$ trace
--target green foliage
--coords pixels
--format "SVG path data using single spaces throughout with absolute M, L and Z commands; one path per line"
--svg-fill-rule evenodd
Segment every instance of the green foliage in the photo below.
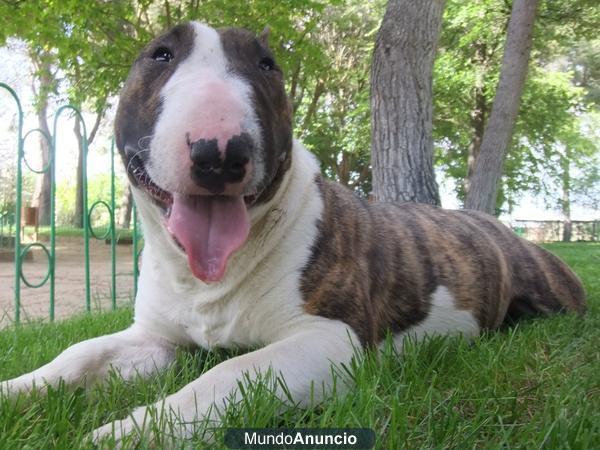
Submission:
M 589 101 L 594 95 L 590 85 L 596 73 L 595 65 L 590 68 L 580 66 L 582 61 L 589 61 L 595 50 L 585 53 L 580 49 L 589 47 L 578 40 L 591 36 L 591 27 L 578 22 L 587 9 L 587 2 L 568 2 L 560 8 L 555 7 L 557 2 L 547 1 L 541 6 L 528 78 L 521 102 L 521 109 L 516 126 L 513 142 L 506 159 L 497 207 L 511 208 L 525 191 L 544 193 L 547 198 L 557 192 L 556 156 L 567 135 L 573 160 L 583 161 L 593 147 L 578 126 L 582 114 L 589 109 Z M 440 52 L 435 64 L 434 75 L 434 99 L 435 105 L 434 136 L 437 146 L 436 159 L 447 177 L 454 179 L 458 197 L 464 200 L 465 193 L 463 181 L 467 176 L 469 149 L 478 133 L 477 113 L 483 118 L 482 128 L 490 113 L 498 80 L 506 29 L 511 6 L 500 0 L 484 0 L 476 2 L 465 2 L 450 0 L 447 5 L 440 43 Z M 591 168 L 588 164 L 584 171 Z
M 295 132 L 321 160 L 324 173 L 365 195 L 370 191 L 370 129 L 369 78 L 370 62 L 375 36 L 385 5 L 385 0 L 261 0 L 151 1 L 121 0 L 106 2 L 32 0 L 24 2 L 0 2 L 0 17 L 10 18 L 0 30 L 0 44 L 10 36 L 18 36 L 29 44 L 33 55 L 50 61 L 56 76 L 62 77 L 70 102 L 95 111 L 104 111 L 117 93 L 135 56 L 148 40 L 173 24 L 192 19 L 205 21 L 213 26 L 242 26 L 258 33 L 267 25 L 271 28 L 271 45 L 284 71 L 295 114 Z M 600 98 L 600 42 L 596 36 L 600 13 L 594 0 L 543 0 L 539 6 L 531 64 L 512 147 L 506 161 L 498 205 L 509 209 L 526 190 L 556 196 L 558 175 L 553 169 L 565 135 L 578 134 L 580 117 L 597 106 Z M 458 198 L 464 198 L 463 181 L 467 174 L 469 148 L 477 135 L 475 120 L 479 113 L 485 123 L 494 98 L 511 3 L 503 0 L 480 0 L 471 2 L 448 0 L 434 73 L 434 137 L 436 145 L 436 164 L 456 183 Z M 581 146 L 569 149 L 573 158 L 583 160 Z M 592 173 L 593 169 L 589 163 L 581 173 Z
M 49 59 L 52 65 L 62 70 L 68 81 L 69 100 L 75 104 L 82 104 L 85 100 L 90 101 L 94 110 L 103 109 L 108 96 L 116 93 L 128 70 L 127 60 L 131 60 L 139 49 L 138 40 L 143 37 L 148 38 L 149 34 L 141 27 L 135 27 L 130 22 L 135 14 L 132 3 L 126 1 L 96 2 L 35 0 L 24 2 L 4 2 L 0 4 L 0 16 L 12 18 L 0 31 L 0 42 L 11 36 L 18 37 L 26 41 L 30 47 L 30 53 Z
M 569 127 L 565 127 L 560 131 L 559 138 L 558 157 L 553 157 L 556 163 L 553 167 L 553 173 L 554 179 L 565 180 L 565 176 L 569 177 L 569 192 L 570 202 L 594 209 L 600 209 L 600 111 L 595 111 L 582 116 Z M 545 193 L 549 204 L 563 210 L 569 205 L 563 205 L 564 198 L 558 199 L 554 190 L 547 189 Z
M 570 64 L 573 75 L 573 80 L 576 85 L 586 89 L 585 100 L 590 103 L 600 107 L 600 39 L 595 39 L 591 40 L 583 40 L 579 42 L 569 50 L 567 60 Z
M 75 212 L 75 203 L 76 189 L 75 180 L 71 179 L 66 179 L 56 185 L 56 215 L 58 224 L 69 224 L 73 223 Z M 110 203 L 111 177 L 109 173 L 102 173 L 88 179 L 88 208 L 91 208 L 92 204 L 100 200 Z M 104 206 L 100 205 L 94 209 L 90 218 L 94 227 L 99 226 L 107 226 L 110 222 L 110 218 L 107 210 Z M 123 196 L 125 188 L 124 184 L 118 177 L 115 181 L 115 197 L 117 200 Z M 118 216 L 118 209 L 115 214 Z
M 313 70 L 309 67 L 304 68 L 302 92 L 295 97 L 296 123 L 296 133 L 310 149 L 319 156 L 325 174 L 331 178 L 350 186 L 365 197 L 371 191 L 370 170 L 370 140 L 369 71 L 375 36 L 384 5 L 383 1 L 354 1 L 346 1 L 343 7 L 330 7 L 325 11 L 314 35 L 315 42 L 324 49 L 324 55 Z

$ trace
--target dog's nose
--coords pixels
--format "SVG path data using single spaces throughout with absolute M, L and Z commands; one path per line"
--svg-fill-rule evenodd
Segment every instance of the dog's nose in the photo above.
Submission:
M 225 183 L 233 184 L 242 182 L 248 170 L 253 146 L 252 140 L 247 133 L 242 134 L 231 137 L 227 143 L 224 155 L 219 150 L 217 139 L 201 139 L 190 143 L 190 157 L 192 161 L 191 175 L 196 184 L 216 194 L 221 193 L 225 190 Z

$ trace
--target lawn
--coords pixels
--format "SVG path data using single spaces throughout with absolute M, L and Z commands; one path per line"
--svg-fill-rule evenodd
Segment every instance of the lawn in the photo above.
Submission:
M 588 293 L 589 312 L 583 319 L 568 315 L 523 322 L 508 330 L 485 334 L 471 344 L 459 339 L 433 339 L 421 344 L 409 346 L 401 359 L 388 350 L 380 358 L 370 355 L 350 370 L 356 384 L 351 394 L 308 409 L 292 408 L 276 415 L 277 402 L 265 394 L 249 395 L 245 401 L 226 415 L 226 426 L 279 427 L 372 427 L 377 435 L 376 449 L 410 448 L 599 448 L 600 441 L 600 244 L 555 244 L 546 246 L 567 261 L 583 279 Z M 154 401 L 167 393 L 173 392 L 198 376 L 202 371 L 227 357 L 226 353 L 189 352 L 180 351 L 176 366 L 149 381 L 124 382 L 116 376 L 86 392 L 82 389 L 72 391 L 52 390 L 47 397 L 35 396 L 15 403 L 0 399 L 0 449 L 88 448 L 85 438 L 88 432 L 107 421 L 125 417 L 132 407 Z M 80 340 L 125 328 L 131 321 L 131 310 L 120 310 L 115 312 L 74 318 L 54 325 L 36 324 L 0 331 L 0 379 L 10 378 L 35 368 L 51 359 L 66 347 Z M 221 431 L 211 448 L 223 448 Z M 190 448 L 207 448 L 199 441 Z

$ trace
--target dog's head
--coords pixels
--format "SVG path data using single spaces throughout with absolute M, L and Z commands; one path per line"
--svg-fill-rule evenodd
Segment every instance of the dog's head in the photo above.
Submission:
M 195 276 L 207 282 L 219 281 L 223 276 L 229 256 L 243 245 L 249 233 L 249 209 L 267 198 L 274 181 L 289 164 L 292 141 L 291 111 L 284 87 L 283 77 L 267 45 L 266 32 L 259 36 L 242 29 L 213 29 L 196 21 L 175 27 L 149 44 L 134 63 L 121 95 L 115 126 L 117 146 L 124 160 L 131 183 L 142 191 L 164 217 L 164 224 L 182 250 L 186 252 L 190 267 Z

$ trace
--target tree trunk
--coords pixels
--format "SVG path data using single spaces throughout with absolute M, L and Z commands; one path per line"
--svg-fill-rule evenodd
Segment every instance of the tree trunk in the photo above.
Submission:
M 467 195 L 470 189 L 471 181 L 475 171 L 475 164 L 479 156 L 485 128 L 485 119 L 486 107 L 485 96 L 483 92 L 483 86 L 477 86 L 475 94 L 475 107 L 471 113 L 471 120 L 472 138 L 468 149 L 467 172 L 467 176 L 464 181 L 465 195 Z
M 79 117 L 75 118 L 74 133 L 78 143 L 78 156 L 76 180 L 76 188 L 75 211 L 72 223 L 73 227 L 82 228 L 83 226 L 83 214 L 88 212 L 83 212 L 83 163 L 84 139 L 81 131 L 81 125 Z M 93 128 L 89 134 L 87 142 L 88 150 L 93 141 L 98 130 L 104 113 L 104 108 L 102 107 L 97 113 L 95 122 Z M 104 100 L 102 102 L 104 105 Z
M 464 208 L 479 210 L 491 214 L 495 214 L 497 191 L 503 168 L 504 161 L 513 135 L 514 126 L 519 109 L 520 101 L 526 77 L 530 52 L 532 43 L 533 31 L 537 0 L 514 0 L 509 23 L 499 82 L 491 112 L 481 145 L 479 156 L 476 161 L 474 170 Z
M 373 195 L 377 201 L 406 201 L 439 204 L 439 195 L 433 167 L 432 112 L 432 74 L 437 42 L 441 26 L 445 0 L 389 0 L 383 20 L 376 39 L 371 75 L 372 150 Z
M 561 206 L 563 217 L 563 227 L 562 242 L 570 242 L 572 234 L 571 210 L 570 193 L 571 189 L 570 168 L 570 153 L 567 148 L 561 158 L 562 180 L 562 197 Z
M 488 106 L 484 90 L 485 89 L 484 80 L 484 66 L 486 63 L 485 48 L 484 44 L 478 44 L 476 49 L 473 62 L 476 67 L 476 76 L 474 90 L 474 106 L 470 116 L 470 120 L 472 136 L 468 149 L 467 170 L 467 175 L 464 181 L 465 198 L 468 194 L 475 167 L 475 163 L 478 158 L 485 129 L 485 122 L 488 110 Z
M 128 229 L 130 228 L 131 218 L 132 214 L 133 200 L 130 188 L 128 187 L 125 192 L 121 201 L 120 213 L 118 223 L 120 228 Z
M 38 128 L 44 132 L 48 137 L 51 137 L 50 127 L 49 127 L 47 115 L 50 94 L 54 90 L 56 82 L 52 73 L 51 66 L 50 56 L 44 53 L 38 54 L 31 51 L 30 56 L 36 69 L 36 74 L 39 84 L 39 88 L 34 90 L 36 98 L 35 107 L 38 123 Z M 51 186 L 52 182 L 51 169 L 49 169 L 36 177 L 35 189 L 32 199 L 31 205 L 38 208 L 38 221 L 39 225 L 46 226 L 50 225 L 50 220 Z M 50 160 L 50 144 L 44 137 L 40 135 L 39 141 L 41 161 L 41 168 L 47 168 Z
M 321 97 L 325 92 L 325 82 L 320 78 L 316 83 L 311 100 L 311 102 L 308 108 L 302 123 L 302 129 L 301 133 L 305 133 L 317 111 L 318 103 Z
M 78 116 L 75 120 L 74 131 L 78 144 L 78 151 L 76 175 L 76 187 L 75 210 L 72 222 L 72 225 L 77 228 L 82 228 L 83 226 L 83 167 L 83 145 L 84 147 L 83 137 L 81 133 L 81 125 Z

